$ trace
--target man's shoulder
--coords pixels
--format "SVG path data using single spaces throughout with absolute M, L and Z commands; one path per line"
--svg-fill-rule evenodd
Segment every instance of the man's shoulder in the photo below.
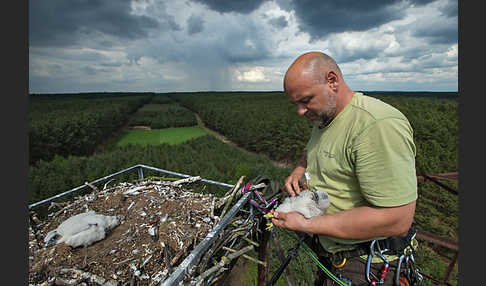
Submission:
M 361 120 L 365 120 L 365 119 L 373 121 L 388 118 L 393 118 L 406 119 L 404 115 L 398 109 L 393 106 L 374 97 L 368 96 L 362 93 L 355 93 L 355 100 L 352 101 L 352 106 L 356 115 L 360 117 Z

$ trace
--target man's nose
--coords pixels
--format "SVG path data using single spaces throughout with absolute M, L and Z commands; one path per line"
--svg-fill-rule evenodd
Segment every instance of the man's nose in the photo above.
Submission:
M 301 117 L 302 116 L 307 112 L 307 108 L 306 106 L 302 104 L 298 104 L 298 113 Z

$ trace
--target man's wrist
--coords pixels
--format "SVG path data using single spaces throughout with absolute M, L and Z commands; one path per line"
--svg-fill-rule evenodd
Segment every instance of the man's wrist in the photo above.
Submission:
M 301 223 L 300 224 L 299 223 L 300 229 L 297 230 L 303 232 L 308 233 L 314 233 L 312 230 L 313 225 L 312 221 L 313 217 L 309 218 L 301 217 L 303 218 Z
M 305 168 L 307 167 L 307 153 L 304 149 L 304 151 L 300 159 L 298 160 L 297 165 L 298 166 Z

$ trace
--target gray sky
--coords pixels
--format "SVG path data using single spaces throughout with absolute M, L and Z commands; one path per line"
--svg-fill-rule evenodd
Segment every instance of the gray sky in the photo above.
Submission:
M 96 0 L 29 0 L 29 93 L 113 92 L 118 91 L 134 92 L 211 91 L 228 91 L 232 90 L 253 91 L 282 90 L 282 79 L 287 68 L 299 54 L 309 51 L 321 51 L 333 56 L 341 68 L 348 85 L 355 90 L 426 91 L 458 91 L 458 0 L 366 0 L 313 1 L 309 0 L 137 0 L 133 1 L 123 0 L 110 1 Z

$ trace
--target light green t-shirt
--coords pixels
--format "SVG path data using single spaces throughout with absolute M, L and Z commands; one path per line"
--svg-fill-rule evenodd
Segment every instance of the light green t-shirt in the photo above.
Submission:
M 374 206 L 389 207 L 407 204 L 417 199 L 417 185 L 415 167 L 415 160 L 416 150 L 413 140 L 413 131 L 406 117 L 395 108 L 375 98 L 366 96 L 361 93 L 355 93 L 351 101 L 336 117 L 327 127 L 321 129 L 314 127 L 309 141 L 306 147 L 307 153 L 307 166 L 306 171 L 309 177 L 307 183 L 310 189 L 323 190 L 329 194 L 330 200 L 330 205 L 326 213 L 330 214 L 362 206 Z M 320 236 L 320 240 L 326 250 L 333 253 L 337 251 L 351 249 L 351 244 L 367 240 L 347 240 L 324 236 Z

